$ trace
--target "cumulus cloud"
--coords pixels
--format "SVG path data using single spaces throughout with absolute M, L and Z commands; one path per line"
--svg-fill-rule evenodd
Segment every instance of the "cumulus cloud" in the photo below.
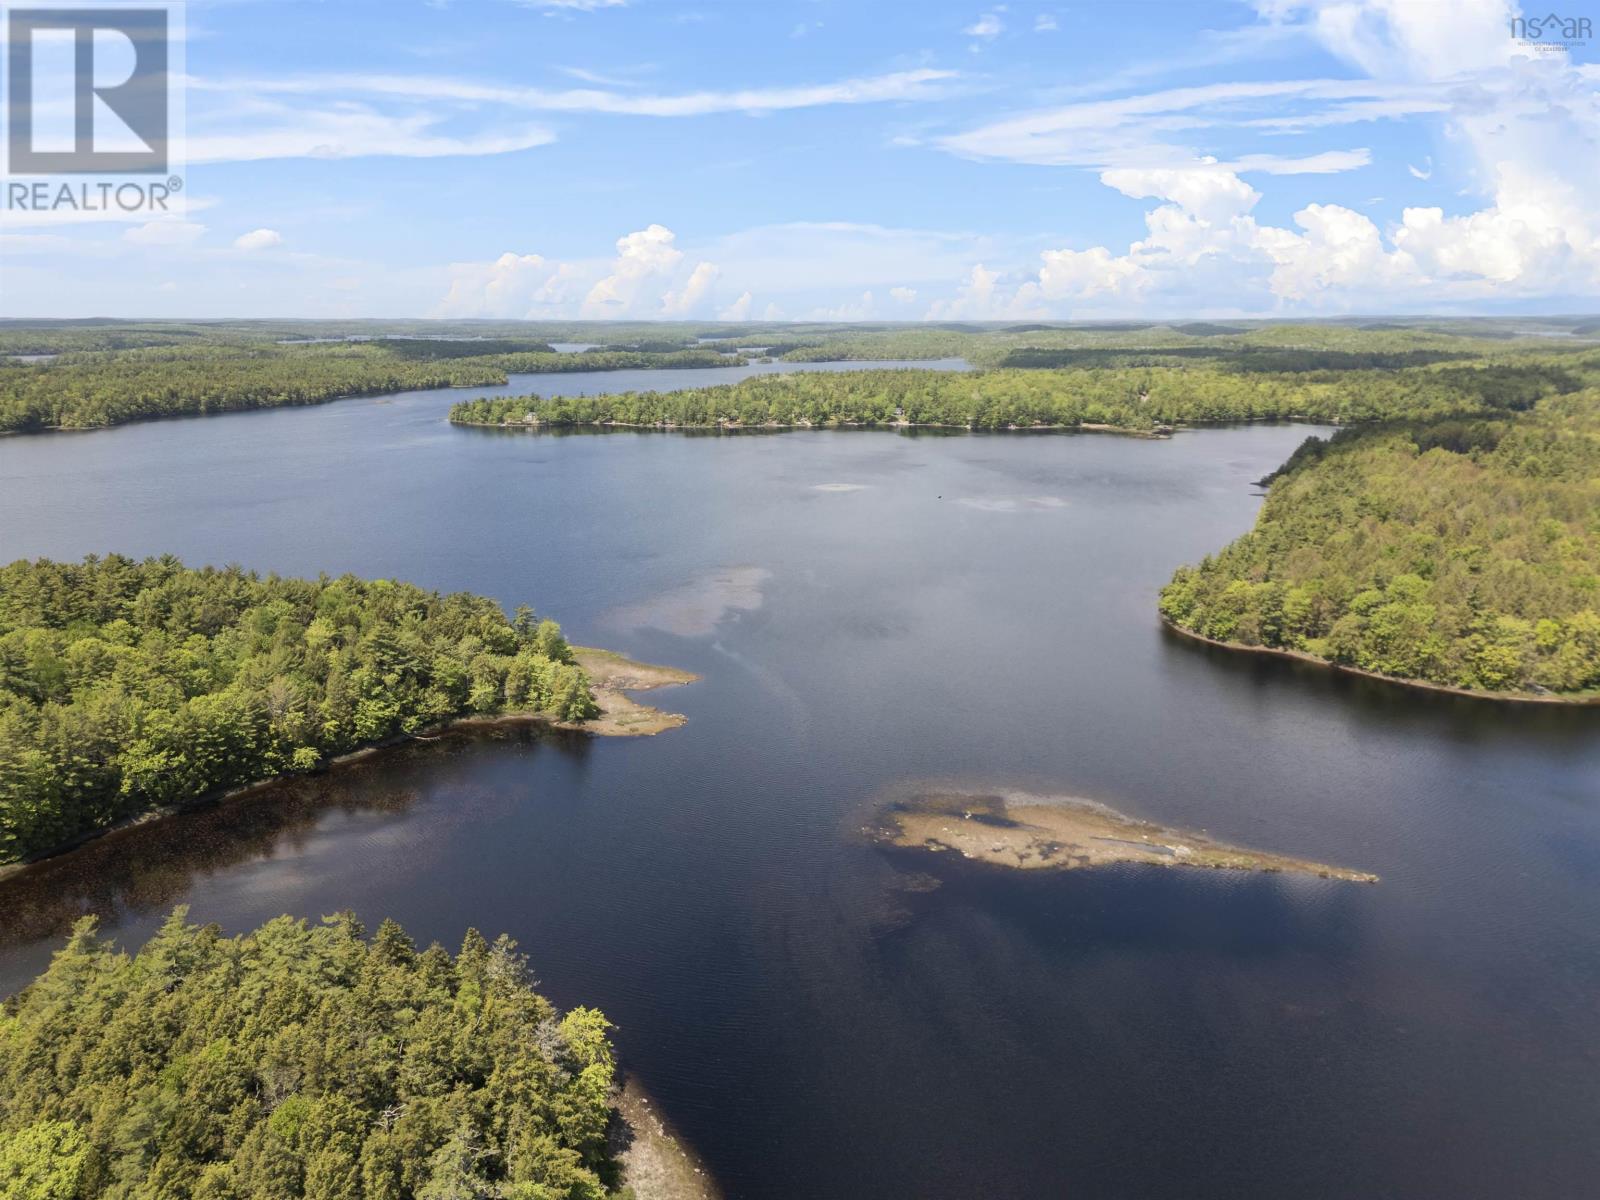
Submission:
M 725 321 L 736 322 L 749 321 L 753 303 L 752 293 L 747 290 L 740 295 L 733 303 L 719 311 L 718 318 Z
M 1103 183 L 1133 198 L 1159 198 L 1172 201 L 1187 213 L 1205 222 L 1220 223 L 1252 208 L 1259 198 L 1259 194 L 1230 170 L 1212 164 L 1181 169 L 1161 168 L 1106 170 L 1100 177 Z
M 977 266 L 953 303 L 935 306 L 934 316 L 1062 315 L 1081 303 L 1121 302 L 1124 309 L 1206 309 L 1223 297 L 1250 311 L 1408 305 L 1549 294 L 1600 294 L 1600 241 L 1571 182 L 1501 164 L 1492 206 L 1469 214 L 1448 217 L 1440 207 L 1409 207 L 1387 233 L 1366 215 L 1339 204 L 1310 203 L 1293 214 L 1293 227 L 1259 223 L 1252 213 L 1260 194 L 1226 167 L 1207 163 L 1190 169 L 1107 170 L 1101 181 L 1130 197 L 1162 201 L 1144 214 L 1147 234 L 1119 254 L 1104 246 L 1043 251 L 1037 272 L 1007 297 L 996 288 L 993 274 Z
M 652 224 L 645 229 L 628 234 L 618 239 L 616 244 L 617 254 L 611 273 L 593 285 L 584 300 L 582 314 L 585 318 L 631 315 L 647 284 L 661 279 L 674 269 L 683 256 L 674 246 L 675 235 L 661 224 Z
M 617 239 L 615 257 L 608 261 L 554 261 L 540 255 L 508 252 L 490 262 L 454 264 L 450 269 L 450 288 L 435 310 L 435 315 L 452 317 L 559 318 L 684 317 L 709 314 L 721 268 L 709 261 L 688 262 L 672 231 L 657 223 Z
M 574 271 L 570 265 L 553 263 L 536 254 L 520 255 L 508 252 L 490 263 L 463 263 L 452 266 L 449 292 L 436 310 L 436 315 L 461 318 L 494 317 L 524 319 L 563 315 Z
M 666 291 L 661 300 L 661 311 L 664 316 L 681 317 L 692 315 L 701 308 L 720 273 L 719 268 L 708 262 L 700 262 L 694 267 L 682 289 Z
M 1030 275 L 1008 292 L 980 265 L 936 315 L 1061 314 L 1080 304 L 1144 311 L 1235 307 L 1250 311 L 1406 306 L 1522 297 L 1600 294 L 1600 224 L 1591 201 L 1600 189 L 1600 74 L 1560 53 L 1527 54 L 1510 37 L 1511 6 L 1501 0 L 1466 0 L 1447 6 L 1395 0 L 1258 0 L 1257 9 L 1270 24 L 1316 39 L 1369 78 L 1209 84 L 1106 100 L 1093 100 L 1007 117 L 944 139 L 943 148 L 968 157 L 1094 168 L 1103 184 L 1131 198 L 1157 202 L 1145 212 L 1146 235 L 1121 250 L 1105 245 L 1046 250 Z M 1383 225 L 1339 203 L 1305 203 L 1286 225 L 1262 224 L 1254 214 L 1262 195 L 1243 174 L 1312 174 L 1361 168 L 1371 160 L 1366 149 L 1208 157 L 1201 147 L 1210 138 L 1254 130 L 1282 136 L 1366 121 L 1436 115 L 1467 158 L 1460 166 L 1487 201 L 1462 213 L 1416 206 Z M 1431 157 L 1409 174 L 1424 181 L 1435 172 Z
M 985 319 L 1003 315 L 996 286 L 1000 277 L 998 272 L 989 270 L 981 263 L 973 265 L 966 279 L 953 299 L 935 301 L 927 314 L 929 319 Z
M 257 251 L 267 249 L 281 245 L 284 237 L 278 231 L 267 228 L 260 228 L 237 237 L 232 245 L 239 249 L 249 251 Z
M 916 300 L 918 293 L 916 289 L 902 286 L 898 286 L 889 289 L 889 295 L 895 302 L 903 304 L 910 304 Z

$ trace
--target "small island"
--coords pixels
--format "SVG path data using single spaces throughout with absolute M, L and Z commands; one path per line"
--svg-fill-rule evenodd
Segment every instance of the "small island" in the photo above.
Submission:
M 1202 834 L 1174 829 L 1127 816 L 1096 802 L 1080 798 L 945 792 L 927 794 L 890 805 L 869 835 L 881 846 L 955 853 L 966 859 L 1021 870 L 1066 870 L 1129 863 L 1166 867 L 1188 867 L 1306 874 L 1361 883 L 1377 883 L 1377 875 L 1296 857 L 1233 846 Z

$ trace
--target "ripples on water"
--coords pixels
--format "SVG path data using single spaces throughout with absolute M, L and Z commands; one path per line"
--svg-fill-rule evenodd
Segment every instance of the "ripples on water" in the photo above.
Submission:
M 1591 1194 L 1599 1163 L 1600 834 L 1598 713 L 1497 709 L 1215 652 L 1164 636 L 1153 617 L 1155 591 L 1170 573 L 1247 529 L 1259 502 L 1250 485 L 1286 457 L 1307 431 L 1269 426 L 1187 433 L 1170 440 L 823 433 L 694 438 L 656 434 L 550 437 L 451 429 L 448 390 L 65 437 L 0 439 L 0 559 L 121 550 L 298 573 L 355 571 L 535 603 L 578 640 L 697 671 L 704 682 L 656 698 L 691 719 L 661 738 L 602 743 L 523 732 L 417 746 L 239 803 L 118 834 L 0 885 L 0 992 L 32 977 L 73 915 L 99 911 L 116 937 L 137 944 L 174 903 L 237 930 L 284 911 L 397 917 L 420 938 L 456 943 L 468 924 L 519 938 L 553 999 L 599 1004 L 617 1024 L 621 1052 L 738 1197 L 1570 1197 Z M 907 778 L 1097 798 L 1129 814 L 1381 874 L 1382 884 L 1132 867 L 1044 876 L 971 869 L 938 856 L 880 852 L 860 834 L 876 800 Z M 641 386 L 636 380 L 561 377 L 538 387 Z

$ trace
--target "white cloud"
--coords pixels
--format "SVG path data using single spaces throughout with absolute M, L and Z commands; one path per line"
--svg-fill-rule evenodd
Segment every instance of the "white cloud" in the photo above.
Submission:
M 454 263 L 449 269 L 449 289 L 433 310 L 434 316 L 459 318 L 492 317 L 520 319 L 689 317 L 709 315 L 721 269 L 709 260 L 690 261 L 676 245 L 674 232 L 659 224 L 654 224 L 617 239 L 615 258 L 608 261 L 553 261 L 541 255 L 507 252 L 491 262 Z
M 1449 4 L 1422 0 L 1257 0 L 1257 10 L 1275 24 L 1301 23 L 1332 52 L 1375 77 L 1438 80 L 1505 65 L 1517 49 L 1510 27 L 1517 8 L 1506 0 L 1453 0 Z
M 1393 309 L 1526 296 L 1600 294 L 1600 240 L 1583 198 L 1590 193 L 1572 181 L 1501 162 L 1492 206 L 1463 216 L 1448 216 L 1437 207 L 1407 209 L 1387 235 L 1368 216 L 1338 204 L 1310 203 L 1293 214 L 1293 228 L 1258 223 L 1252 213 L 1261 195 L 1220 163 L 1187 168 L 1111 169 L 1101 173 L 1102 182 L 1131 197 L 1161 201 L 1144 215 L 1148 234 L 1119 255 L 1105 246 L 1044 251 L 1037 273 L 1008 296 L 997 289 L 994 274 L 977 266 L 954 302 L 935 305 L 931 316 L 1071 315 L 1073 306 L 1094 300 L 1096 312 L 1195 312 L 1215 308 L 1221 298 L 1242 311 L 1264 312 L 1371 307 Z M 1592 176 L 1596 166 L 1585 157 L 1578 173 Z
M 1057 19 L 1052 13 L 1042 13 L 1035 17 L 1034 32 L 1055 32 L 1060 28 Z
M 1364 80 L 1293 80 L 1200 85 L 1112 99 L 1097 99 L 1007 116 L 936 141 L 943 149 L 967 158 L 1099 169 L 1111 166 L 1181 166 L 1206 156 L 1204 142 L 1225 131 L 1230 142 L 1236 140 L 1235 130 L 1259 120 L 1286 120 L 1285 111 L 1295 106 L 1316 106 L 1303 119 L 1314 119 L 1332 102 L 1381 99 L 1392 106 L 1411 98 L 1411 89 L 1396 89 Z M 1300 157 L 1256 153 L 1239 169 L 1280 173 L 1323 172 L 1365 165 L 1368 151 L 1357 149 Z
M 592 286 L 583 302 L 582 315 L 586 317 L 604 317 L 632 315 L 646 285 L 670 273 L 684 256 L 674 247 L 675 235 L 661 224 L 652 224 L 645 229 L 628 234 L 616 242 L 617 255 L 612 272 Z
M 690 117 L 732 112 L 752 114 L 824 106 L 934 99 L 940 94 L 933 85 L 956 79 L 957 71 L 921 68 L 822 83 L 720 91 L 706 90 L 677 94 L 641 94 L 592 89 L 553 90 L 432 76 L 369 74 L 329 74 L 260 79 L 191 79 L 190 89 L 247 97 L 333 95 L 349 97 L 397 98 L 420 103 L 448 101 L 469 105 L 500 105 L 518 109 L 555 112 L 583 112 L 656 117 Z
M 985 12 L 971 25 L 961 30 L 966 35 L 992 41 L 1003 31 L 1003 23 L 999 15 L 995 12 Z
M 935 301 L 927 315 L 928 319 L 989 319 L 1003 314 L 998 310 L 1002 303 L 995 289 L 1000 275 L 979 263 L 973 265 L 965 283 L 961 286 L 953 299 Z
M 1500 0 L 1466 0 L 1449 5 L 1396 0 L 1256 0 L 1271 29 L 1316 39 L 1369 78 L 1215 83 L 1110 99 L 1095 99 L 1008 116 L 942 139 L 940 146 L 969 158 L 1094 168 L 1103 183 L 1133 198 L 1157 201 L 1145 214 L 1146 234 L 1119 253 L 1106 245 L 1045 250 L 1035 273 L 1008 293 L 980 266 L 953 300 L 934 307 L 942 315 L 1016 314 L 1093 301 L 1098 312 L 1115 303 L 1143 311 L 1216 308 L 1219 300 L 1246 311 L 1365 307 L 1420 307 L 1487 299 L 1600 294 L 1600 223 L 1591 200 L 1600 190 L 1600 72 L 1558 54 L 1521 53 L 1510 36 L 1511 5 Z M 1451 144 L 1467 151 L 1466 170 L 1489 203 L 1457 216 L 1439 207 L 1410 208 L 1386 227 L 1341 204 L 1304 203 L 1286 226 L 1261 224 L 1253 214 L 1261 195 L 1240 173 L 1306 175 L 1358 169 L 1372 161 L 1365 148 L 1286 155 L 1275 142 L 1266 153 L 1239 152 L 1240 137 L 1254 133 L 1281 136 L 1344 125 L 1421 116 L 1442 117 Z M 1227 162 L 1206 154 L 1213 139 L 1235 153 Z M 1424 181 L 1435 173 L 1430 157 L 1409 174 Z
M 239 237 L 233 243 L 236 248 L 248 251 L 255 251 L 267 249 L 281 245 L 284 237 L 278 231 L 266 228 L 260 228 Z
M 1030 292 L 1026 284 L 1020 292 L 1021 307 L 1029 308 L 1035 299 L 1054 301 L 1063 299 L 1080 300 L 1103 296 L 1132 297 L 1144 290 L 1146 275 L 1130 256 L 1113 257 L 1105 247 L 1095 247 L 1085 251 L 1066 249 L 1042 252 L 1036 292 Z
M 1311 300 L 1330 295 L 1347 299 L 1358 291 L 1373 294 L 1413 287 L 1419 282 L 1405 256 L 1387 253 L 1378 227 L 1366 216 L 1337 204 L 1312 204 L 1293 215 L 1301 233 L 1268 227 L 1256 231 L 1255 242 L 1273 261 L 1268 287 L 1275 297 L 1289 302 Z
M 753 302 L 752 294 L 747 289 L 732 303 L 718 312 L 718 319 L 737 323 L 749 320 Z
M 1355 170 L 1370 164 L 1373 159 L 1369 150 L 1363 148 L 1351 150 L 1327 151 L 1304 156 L 1290 156 L 1271 154 L 1243 154 L 1223 165 L 1234 171 L 1281 175 L 1328 174 Z
M 579 11 L 586 12 L 595 11 L 600 9 L 626 6 L 628 0 L 519 0 L 523 7 L 551 10 Z
M 889 228 L 843 222 L 795 222 L 742 230 L 686 244 L 657 224 L 620 238 L 615 255 L 558 262 L 533 254 L 508 254 L 492 261 L 405 269 L 343 263 L 337 278 L 362 278 L 366 297 L 437 299 L 440 315 L 641 317 L 719 313 L 727 320 L 748 319 L 760 294 L 768 320 L 790 312 L 858 318 L 876 311 L 906 315 L 914 303 L 945 319 L 1125 312 L 1280 312 L 1465 307 L 1477 301 L 1600 295 L 1600 67 L 1510 46 L 1498 0 L 1461 0 L 1459 9 L 1389 0 L 1259 0 L 1263 45 L 1315 39 L 1367 78 L 1227 81 L 1127 95 L 1057 92 L 1087 98 L 1008 115 L 941 137 L 923 124 L 900 129 L 900 141 L 933 145 L 968 158 L 1086 169 L 1143 213 L 1143 231 L 1117 240 Z M 199 156 L 493 153 L 549 138 L 516 123 L 533 111 L 602 112 L 662 118 L 938 96 L 950 72 L 898 72 L 816 85 L 645 95 L 624 86 L 546 90 L 434 77 L 351 75 L 280 79 L 238 96 L 209 96 L 193 139 Z M 1469 185 L 1441 203 L 1366 215 L 1351 197 L 1388 191 L 1377 176 L 1330 203 L 1311 189 L 1284 206 L 1278 179 L 1363 169 L 1373 158 L 1364 147 L 1327 149 L 1330 131 L 1419 117 L 1437 125 L 1437 165 L 1412 141 L 1382 164 L 1387 172 Z M 181 220 L 84 240 L 84 253 L 185 255 L 184 262 L 248 257 L 200 242 L 204 228 Z M 19 273 L 45 263 L 43 239 L 6 245 L 30 252 Z M 1034 16 L 1016 13 L 1003 19 L 1025 28 Z
M 682 289 L 669 291 L 661 297 L 661 312 L 664 316 L 681 318 L 695 314 L 702 306 L 720 273 L 719 268 L 708 262 L 700 262 L 694 267 Z
M 755 115 L 814 107 L 927 100 L 941 95 L 937 85 L 957 77 L 955 71 L 920 68 L 813 84 L 651 95 L 627 87 L 546 89 L 437 76 L 347 73 L 256 78 L 188 78 L 191 97 L 187 158 L 192 163 L 300 158 L 488 156 L 522 151 L 554 142 L 555 134 L 543 125 L 529 123 L 528 112 L 589 113 L 665 118 L 688 118 L 733 112 Z M 565 68 L 583 78 L 600 80 L 593 72 Z
M 1259 194 L 1230 170 L 1217 166 L 1204 165 L 1180 169 L 1154 168 L 1139 169 L 1127 168 L 1107 170 L 1101 174 L 1101 182 L 1133 198 L 1160 198 L 1172 201 L 1188 213 L 1204 221 L 1214 223 L 1223 222 L 1252 208 L 1259 199 Z
M 495 155 L 543 146 L 555 140 L 554 134 L 540 126 L 490 132 L 469 136 L 447 135 L 436 132 L 441 116 L 424 114 L 395 116 L 369 111 L 295 111 L 280 105 L 272 105 L 273 115 L 262 121 L 259 117 L 229 133 L 191 133 L 186 142 L 189 163 L 238 162 L 290 158 L 341 159 L 374 156 L 429 158 L 434 157 Z
M 536 254 L 519 255 L 507 252 L 492 262 L 484 264 L 468 263 L 456 264 L 450 269 L 452 277 L 449 291 L 435 312 L 436 316 L 462 318 L 488 317 L 527 318 L 542 315 L 541 308 L 548 305 L 552 284 L 559 274 L 559 267 Z

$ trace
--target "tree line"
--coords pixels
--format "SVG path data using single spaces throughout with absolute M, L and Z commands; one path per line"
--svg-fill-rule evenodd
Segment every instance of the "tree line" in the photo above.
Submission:
M 1391 419 L 1416 419 L 1529 407 L 1542 397 L 1578 389 L 1591 375 L 1600 375 L 1600 354 L 1467 365 L 1443 364 L 1399 370 L 1240 372 L 1213 365 L 960 372 L 885 370 L 756 377 L 733 384 L 668 392 L 631 392 L 599 396 L 478 398 L 453 405 L 449 418 L 456 423 L 528 428 L 621 425 L 669 428 L 934 425 L 985 430 L 1102 426 L 1142 432 L 1186 422 L 1298 419 L 1342 424 Z
M 19 561 L 0 569 L 0 864 L 41 852 L 135 814 L 282 774 L 316 769 L 341 752 L 468 714 L 537 712 L 579 721 L 597 712 L 589 683 L 556 624 L 521 607 L 510 621 L 494 601 L 464 593 L 444 595 L 403 583 L 346 576 L 311 580 L 256 575 L 236 567 L 189 569 L 170 556 L 139 561 L 112 556 L 69 563 Z
M 0 1194 L 11 1200 L 310 1200 L 594 1200 L 626 1194 L 608 1144 L 614 1059 L 603 1014 L 581 1007 L 562 1015 L 532 988 L 525 959 L 505 936 L 491 944 L 471 930 L 454 958 L 437 944 L 420 950 L 398 925 L 386 920 L 371 937 L 349 913 L 312 925 L 284 916 L 240 937 L 224 938 L 216 927 L 191 925 L 180 907 L 134 956 L 114 949 L 84 917 L 40 978 L 0 1008 Z
M 1543 399 L 1529 411 L 1411 425 L 1353 429 L 1306 442 L 1274 480 L 1253 530 L 1201 564 L 1180 569 L 1160 597 L 1161 614 L 1185 629 L 1231 643 L 1301 651 L 1333 663 L 1415 680 L 1474 690 L 1572 695 L 1600 692 L 1600 519 L 1595 488 L 1600 476 L 1600 389 Z
M 42 365 L 0 367 L 0 431 L 24 432 L 53 428 L 91 428 L 144 419 L 320 403 L 335 398 L 410 389 L 494 385 L 506 381 L 502 370 L 470 360 L 418 361 L 391 354 L 369 343 L 328 346 L 152 348 L 111 353 L 70 355 Z
M 736 365 L 742 360 L 710 349 L 664 353 L 603 350 L 566 354 L 547 349 L 496 349 L 516 343 L 467 343 L 417 339 L 298 345 L 256 344 L 202 344 L 66 354 L 50 362 L 29 364 L 0 360 L 0 432 L 93 428 L 146 419 L 320 403 L 336 399 L 416 389 L 504 385 L 510 374 L 657 368 L 700 368 Z
M 226 321 L 220 322 L 0 322 L 0 432 L 96 427 L 140 419 L 302 404 L 408 389 L 504 385 L 509 374 L 735 366 L 758 354 L 793 361 L 854 361 L 961 357 L 978 367 L 1051 373 L 1033 386 L 996 380 L 997 402 L 1019 401 L 1010 413 L 962 402 L 930 415 L 934 423 L 1001 429 L 1012 424 L 1120 424 L 1149 429 L 1152 415 L 1125 401 L 1147 389 L 1126 387 L 1130 373 L 1152 372 L 1162 399 L 1172 399 L 1171 374 L 1185 368 L 1200 370 L 1190 418 L 1180 397 L 1162 420 L 1299 415 L 1346 419 L 1324 393 L 1342 386 L 1350 394 L 1374 389 L 1374 373 L 1456 363 L 1481 368 L 1492 363 L 1525 368 L 1536 358 L 1551 365 L 1594 352 L 1585 341 L 1519 338 L 1516 323 L 1448 322 L 1424 326 L 1321 324 L 1156 325 L 1129 323 L 1102 326 L 903 324 L 705 326 L 595 323 Z M 1303 376 L 1254 386 L 1280 398 L 1248 404 L 1208 375 Z M 890 418 L 851 412 L 842 403 L 834 413 L 796 414 L 810 422 L 886 423 Z M 1091 369 L 1113 372 L 1114 404 L 1069 372 Z M 1057 385 L 1084 398 L 1081 417 L 1070 401 L 1040 403 L 1038 391 Z M 554 353 L 550 342 L 600 342 L 576 354 Z M 1303 385 L 1317 411 L 1300 412 L 1293 388 Z M 52 362 L 23 364 L 11 355 L 59 354 Z M 731 335 L 717 345 L 699 345 L 696 338 L 708 332 Z

